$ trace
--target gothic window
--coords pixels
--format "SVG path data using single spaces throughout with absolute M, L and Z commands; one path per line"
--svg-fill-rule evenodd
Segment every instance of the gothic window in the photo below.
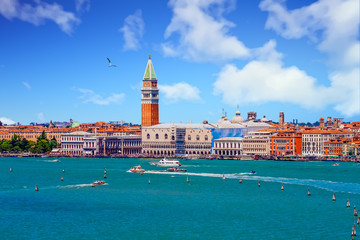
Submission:
M 191 140 L 191 135 L 188 135 L 188 140 Z
M 205 135 L 205 141 L 208 141 L 208 137 L 209 136 Z
M 147 134 L 147 139 L 150 139 L 150 134 Z
M 172 136 L 172 140 L 175 140 L 175 138 L 176 137 Z
M 159 139 L 159 135 L 157 133 L 155 137 L 157 138 L 155 139 Z
M 201 140 L 200 139 L 199 135 L 197 135 L 196 138 L 197 141 Z
M 166 133 L 164 136 L 165 139 L 168 139 L 168 135 Z

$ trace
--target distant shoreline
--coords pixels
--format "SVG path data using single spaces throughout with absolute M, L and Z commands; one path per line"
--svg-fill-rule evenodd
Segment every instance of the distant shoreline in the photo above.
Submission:
M 142 158 L 157 159 L 166 157 L 169 158 L 174 158 L 186 160 L 202 159 L 213 160 L 229 160 L 252 161 L 261 160 L 284 161 L 297 161 L 301 162 L 314 161 L 323 161 L 346 162 L 356 162 L 360 163 L 360 158 L 356 157 L 330 157 L 300 156 L 257 156 L 259 155 L 251 156 L 229 156 L 231 157 L 223 156 L 204 155 L 198 156 L 159 156 L 137 155 L 110 155 L 106 156 L 102 155 L 93 155 L 89 156 L 85 155 L 55 155 L 39 154 L 17 153 L 7 153 L 5 154 L 0 154 L 0 157 L 14 157 L 25 158 L 29 157 L 46 158 Z

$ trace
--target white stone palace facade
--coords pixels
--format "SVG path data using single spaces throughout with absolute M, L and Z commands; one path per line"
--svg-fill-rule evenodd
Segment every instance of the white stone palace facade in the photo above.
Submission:
M 160 124 L 149 127 L 144 127 L 142 130 L 142 153 L 151 156 L 173 156 L 177 154 L 184 155 L 203 155 L 211 153 L 212 145 L 212 136 L 211 132 L 212 126 L 208 124 L 186 123 L 179 123 L 175 124 Z

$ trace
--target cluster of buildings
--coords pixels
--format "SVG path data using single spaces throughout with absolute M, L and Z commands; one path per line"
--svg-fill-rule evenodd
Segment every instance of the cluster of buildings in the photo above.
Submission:
M 145 71 L 141 93 L 141 126 L 126 126 L 111 122 L 83 123 L 71 122 L 65 126 L 56 126 L 51 121 L 48 127 L 31 125 L 25 126 L 0 126 L 0 139 L 10 139 L 15 135 L 35 141 L 44 130 L 48 138 L 57 140 L 59 147 L 51 153 L 68 156 L 106 156 L 110 155 L 129 156 L 145 156 L 152 157 L 169 156 L 234 158 L 245 159 L 251 157 L 271 158 L 280 156 L 307 157 L 319 157 L 360 156 L 360 122 L 345 123 L 340 119 L 328 117 L 327 121 L 321 118 L 317 127 L 299 126 L 297 122 L 285 123 L 284 112 L 279 113 L 279 122 L 275 123 L 265 117 L 257 119 L 257 112 L 249 112 L 245 120 L 238 109 L 235 114 L 230 120 L 224 113 L 216 123 L 210 123 L 205 120 L 201 123 L 159 123 L 159 90 L 157 86 L 157 80 L 150 54 Z

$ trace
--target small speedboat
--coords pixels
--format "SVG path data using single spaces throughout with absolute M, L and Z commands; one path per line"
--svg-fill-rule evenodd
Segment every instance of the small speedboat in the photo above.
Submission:
M 140 167 L 142 166 L 140 165 L 132 167 L 129 171 L 131 172 L 138 173 L 142 173 L 146 171 Z
M 169 168 L 165 171 L 170 172 L 185 172 L 188 170 L 179 168 L 173 167 L 175 168 Z
M 256 172 L 252 170 L 250 173 L 251 174 L 256 174 Z
M 333 166 L 339 166 L 341 164 L 339 163 L 334 163 Z
M 105 184 L 105 181 L 102 181 L 98 180 L 92 183 L 93 187 L 95 185 L 101 185 Z

